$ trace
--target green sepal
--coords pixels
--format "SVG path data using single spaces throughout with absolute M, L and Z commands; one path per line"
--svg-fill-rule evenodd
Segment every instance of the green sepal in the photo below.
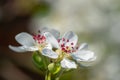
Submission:
M 54 64 L 56 63 L 50 63 L 48 66 L 48 70 L 53 74 L 57 74 L 61 69 L 61 67 L 59 63 Z
M 43 71 L 45 71 L 46 70 L 44 62 L 42 58 L 42 57 L 39 52 L 35 51 L 37 52 L 34 52 L 32 57 L 33 61 L 33 62 L 37 68 L 38 68 Z

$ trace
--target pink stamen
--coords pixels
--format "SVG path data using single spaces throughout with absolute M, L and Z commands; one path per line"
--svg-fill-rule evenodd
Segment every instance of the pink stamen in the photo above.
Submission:
M 60 41 L 61 40 L 62 40 L 62 43 L 60 43 L 61 49 L 62 51 L 66 53 L 70 53 L 75 51 L 77 47 L 75 48 L 73 47 L 74 43 L 73 42 L 69 43 L 71 44 L 71 46 L 67 46 L 66 43 L 69 42 L 69 39 L 62 38 L 62 39 L 58 39 L 58 44 Z
M 45 36 L 39 34 L 37 35 L 33 35 L 33 39 L 39 43 L 39 44 L 43 43 L 46 39 Z

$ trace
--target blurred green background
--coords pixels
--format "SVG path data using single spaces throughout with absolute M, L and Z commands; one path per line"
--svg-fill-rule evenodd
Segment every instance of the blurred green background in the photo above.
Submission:
M 81 43 L 85 42 L 89 44 L 89 48 L 94 51 L 97 57 L 96 61 L 88 64 L 84 64 L 79 70 L 75 70 L 69 73 L 64 74 L 61 78 L 60 80 L 119 80 L 120 78 L 120 45 L 120 1 L 118 0 L 0 0 L 0 80 L 44 80 L 44 77 L 38 69 L 33 65 L 32 60 L 32 53 L 16 53 L 10 50 L 8 47 L 9 44 L 14 45 L 20 45 L 14 40 L 15 35 L 21 32 L 28 32 L 32 34 L 33 33 L 37 32 L 40 28 L 41 27 L 48 27 L 56 29 L 60 31 L 61 35 L 65 32 L 71 30 L 75 32 L 76 32 L 79 37 L 79 43 Z

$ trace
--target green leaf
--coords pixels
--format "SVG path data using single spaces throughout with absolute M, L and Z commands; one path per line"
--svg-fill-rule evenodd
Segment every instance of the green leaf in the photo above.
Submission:
M 52 63 L 48 65 L 48 70 L 53 74 L 54 74 L 58 73 L 61 69 L 61 67 L 59 63 L 55 64 L 56 63 Z

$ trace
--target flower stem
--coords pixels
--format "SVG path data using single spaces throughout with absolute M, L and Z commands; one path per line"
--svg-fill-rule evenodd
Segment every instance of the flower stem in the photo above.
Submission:
M 65 70 L 66 69 L 61 69 L 61 71 L 56 75 L 56 79 L 54 80 L 59 80 L 59 79 Z
M 47 71 L 45 76 L 45 80 L 59 80 L 61 78 L 59 76 L 55 77 L 57 76 L 52 75 L 52 73 L 48 71 Z
M 45 80 L 51 80 L 51 73 L 48 71 L 47 71 L 45 76 Z
M 55 80 L 59 80 L 58 76 L 56 79 L 55 77 Z

